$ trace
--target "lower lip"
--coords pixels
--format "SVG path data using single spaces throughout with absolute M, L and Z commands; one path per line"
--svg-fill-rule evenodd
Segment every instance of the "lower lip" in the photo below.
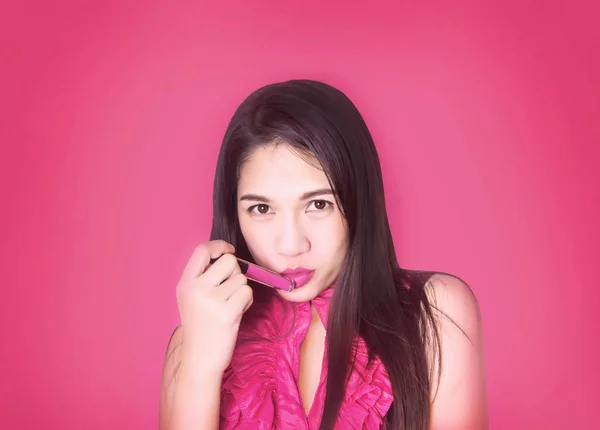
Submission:
M 293 279 L 295 282 L 295 289 L 300 288 L 310 281 L 314 274 L 314 271 L 307 271 L 309 272 L 304 272 L 296 274 L 285 274 L 288 278 Z

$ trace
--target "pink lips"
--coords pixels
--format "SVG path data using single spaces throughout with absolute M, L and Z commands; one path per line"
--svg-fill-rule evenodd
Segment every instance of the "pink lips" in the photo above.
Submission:
M 296 285 L 295 284 L 296 289 L 301 287 L 310 281 L 314 273 L 314 270 L 311 270 L 300 267 L 293 269 L 287 269 L 280 273 L 294 280 Z

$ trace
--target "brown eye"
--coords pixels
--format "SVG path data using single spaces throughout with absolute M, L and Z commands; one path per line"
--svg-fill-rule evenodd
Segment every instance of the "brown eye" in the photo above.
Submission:
M 270 207 L 266 204 L 258 204 L 250 206 L 247 210 L 247 212 L 252 215 L 266 215 L 270 213 Z
M 269 208 L 268 205 L 262 204 L 260 204 L 256 206 L 257 210 L 260 214 L 264 214 L 268 213 Z
M 314 202 L 314 204 L 316 209 L 320 210 L 324 209 L 327 205 L 328 204 L 324 201 L 322 200 L 318 200 Z
M 328 209 L 332 207 L 333 207 L 333 203 L 330 202 L 326 200 L 313 200 L 312 202 L 311 200 L 308 210 L 310 212 L 324 212 Z

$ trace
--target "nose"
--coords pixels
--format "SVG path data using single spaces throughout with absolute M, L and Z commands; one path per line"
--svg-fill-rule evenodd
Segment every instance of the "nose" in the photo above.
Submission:
M 310 242 L 307 236 L 304 228 L 299 221 L 291 214 L 288 216 L 284 217 L 276 228 L 278 229 L 277 236 L 277 250 L 280 255 L 287 257 L 295 257 L 310 250 Z

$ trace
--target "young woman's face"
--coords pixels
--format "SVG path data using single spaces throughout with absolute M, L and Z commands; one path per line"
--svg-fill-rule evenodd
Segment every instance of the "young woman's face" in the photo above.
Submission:
M 290 275 L 296 279 L 300 287 L 290 292 L 277 290 L 282 297 L 291 301 L 310 301 L 333 284 L 337 276 L 347 248 L 347 229 L 345 221 L 336 203 L 326 176 L 316 158 L 306 161 L 284 144 L 257 147 L 241 167 L 238 188 L 238 214 L 241 230 L 250 252 L 257 263 L 276 272 L 297 269 Z

